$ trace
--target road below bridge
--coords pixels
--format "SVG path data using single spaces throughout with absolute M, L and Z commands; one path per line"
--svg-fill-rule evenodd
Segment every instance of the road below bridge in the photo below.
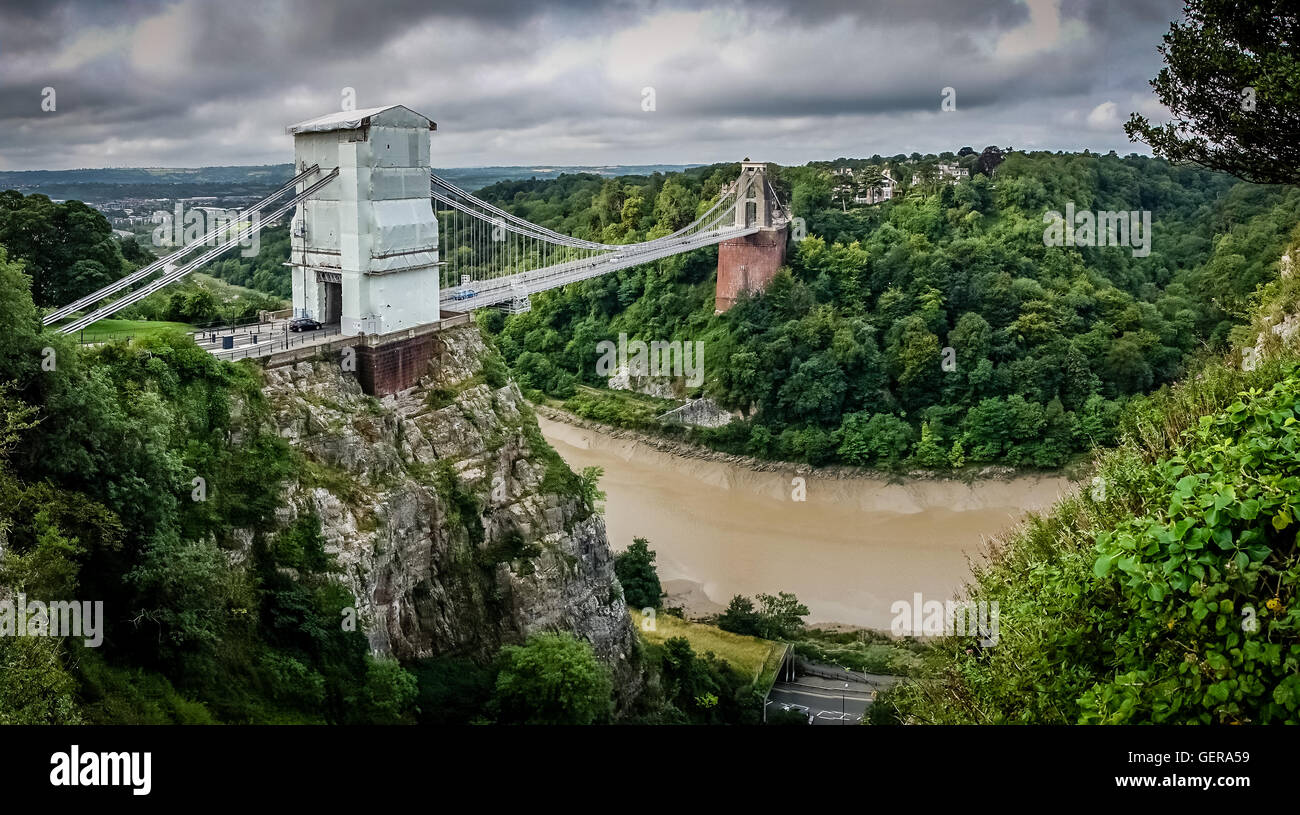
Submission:
M 813 725 L 860 725 L 868 708 L 876 699 L 878 692 L 890 687 L 900 679 L 894 676 L 848 672 L 833 666 L 812 665 L 819 675 L 804 673 L 796 675 L 795 679 L 776 682 L 769 696 L 768 710 L 795 710 L 809 717 Z

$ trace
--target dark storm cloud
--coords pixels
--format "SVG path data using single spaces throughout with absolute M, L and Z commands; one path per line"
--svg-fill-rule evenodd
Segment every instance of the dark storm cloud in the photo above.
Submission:
M 1160 66 L 1155 46 L 1180 7 L 1174 0 L 966 0 L 750 0 L 708 4 L 644 0 L 529 3 L 321 0 L 222 2 L 124 2 L 0 3 L 0 165 L 5 168 L 287 162 L 291 149 L 284 125 L 338 108 L 343 87 L 356 89 L 358 107 L 400 101 L 440 121 L 435 164 L 707 161 L 770 150 L 773 160 L 804 160 L 823 156 L 953 148 L 952 140 L 1026 143 L 1058 147 L 1125 147 L 1117 121 L 1137 104 L 1150 104 L 1146 82 Z M 960 114 L 939 114 L 940 91 L 954 86 Z M 57 89 L 57 112 L 41 111 L 41 88 Z M 656 89 L 656 111 L 642 111 L 642 86 Z
M 952 19 L 961 26 L 981 28 L 986 27 L 1009 28 L 1028 19 L 1027 7 L 1015 0 L 971 0 L 967 2 L 955 3 L 950 0 L 807 0 L 748 0 L 744 5 L 782 11 L 789 19 L 821 22 L 830 19 L 857 19 L 887 26 L 925 21 Z

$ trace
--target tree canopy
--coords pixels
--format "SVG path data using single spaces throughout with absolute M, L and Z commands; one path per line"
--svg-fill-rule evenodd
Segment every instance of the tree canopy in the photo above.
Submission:
M 1134 112 L 1125 127 L 1130 138 L 1148 143 L 1157 154 L 1174 161 L 1192 162 L 1259 183 L 1300 184 L 1300 47 L 1300 10 L 1292 0 L 1269 0 L 1245 4 L 1231 0 L 1187 0 L 1185 21 L 1173 23 L 1159 49 L 1166 64 L 1151 83 L 1160 102 L 1174 114 L 1170 122 L 1155 126 L 1144 116 Z

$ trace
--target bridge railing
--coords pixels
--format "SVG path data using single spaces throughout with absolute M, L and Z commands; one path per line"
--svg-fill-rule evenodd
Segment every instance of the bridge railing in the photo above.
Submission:
M 216 358 L 229 361 L 246 358 L 267 356 L 297 347 L 318 344 L 323 344 L 323 340 L 341 335 L 341 327 L 333 326 L 309 332 L 286 332 L 282 334 L 277 333 L 266 340 L 260 340 L 256 343 L 250 343 L 227 350 L 216 350 L 210 351 Z

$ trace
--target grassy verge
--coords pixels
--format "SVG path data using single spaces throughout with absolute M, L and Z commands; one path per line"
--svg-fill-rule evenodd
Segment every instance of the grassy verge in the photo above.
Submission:
M 677 402 L 625 391 L 599 389 L 579 385 L 575 394 L 559 406 L 577 415 L 617 427 L 648 430 L 665 433 L 666 429 L 656 421 L 656 417 L 677 406 Z
M 656 615 L 655 630 L 647 631 L 642 628 L 642 616 L 637 610 L 630 610 L 634 624 L 644 640 L 653 645 L 663 645 L 669 638 L 686 637 L 695 653 L 702 655 L 711 652 L 757 683 L 775 675 L 786 646 L 782 643 L 727 632 L 714 626 L 691 622 L 666 614 Z
M 182 322 L 114 319 L 103 319 L 91 325 L 75 336 L 87 342 L 105 342 L 130 338 L 137 339 L 154 336 L 171 331 L 188 332 L 194 330 L 194 326 Z
M 913 639 L 895 639 L 884 633 L 866 630 L 854 631 L 832 631 L 820 629 L 809 629 L 793 646 L 796 654 L 808 661 L 840 666 L 849 670 L 868 673 L 906 676 L 913 675 L 921 670 L 926 644 Z

